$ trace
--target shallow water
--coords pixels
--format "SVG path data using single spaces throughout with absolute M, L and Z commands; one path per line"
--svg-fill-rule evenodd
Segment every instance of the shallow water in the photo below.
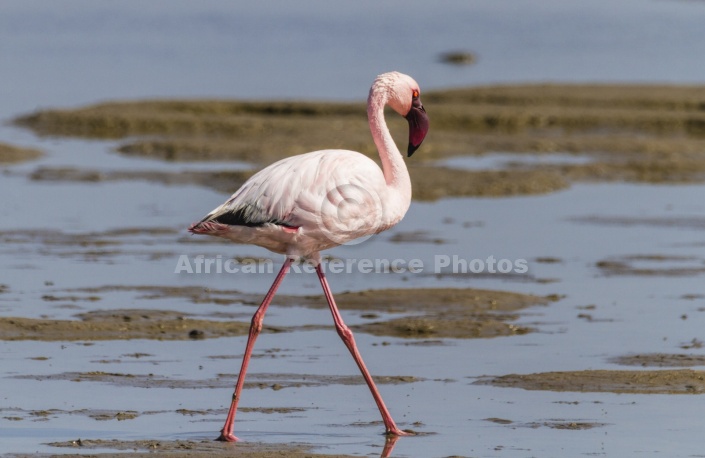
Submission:
M 501 170 L 514 168 L 564 165 L 585 164 L 590 163 L 592 159 L 588 157 L 573 155 L 566 153 L 534 154 L 518 154 L 496 152 L 495 153 L 478 156 L 460 156 L 436 162 L 438 165 L 444 167 L 471 170 Z
M 526 310 L 517 323 L 537 329 L 525 335 L 491 339 L 446 339 L 434 345 L 414 345 L 412 340 L 356 334 L 356 340 L 373 375 L 410 375 L 422 380 L 379 387 L 400 426 L 428 434 L 398 440 L 393 456 L 693 456 L 701 453 L 703 396 L 530 391 L 473 384 L 481 376 L 550 371 L 619 368 L 610 358 L 633 353 L 704 353 L 701 348 L 684 348 L 704 339 L 703 267 L 705 258 L 703 185 L 666 186 L 602 184 L 576 186 L 550 195 L 485 199 L 447 199 L 431 203 L 415 202 L 401 225 L 364 243 L 329 251 L 332 256 L 354 261 L 350 273 L 329 275 L 334 291 L 406 287 L 485 288 L 564 297 L 555 303 Z M 292 12 L 287 2 L 268 7 L 214 2 L 154 4 L 121 1 L 121 6 L 74 1 L 70 7 L 6 1 L 0 20 L 3 48 L 0 114 L 5 120 L 42 106 L 68 106 L 114 98 L 178 96 L 269 97 L 363 99 L 372 76 L 391 67 L 410 72 L 427 88 L 526 80 L 702 82 L 704 4 L 700 2 L 515 2 L 512 12 L 501 2 L 450 2 L 432 11 L 422 2 L 366 4 L 360 9 L 307 1 Z M 48 154 L 39 161 L 5 168 L 0 183 L 1 273 L 0 316 L 67 318 L 86 310 L 138 308 L 174 310 L 203 316 L 223 311 L 247 322 L 252 305 L 196 304 L 182 297 L 147 297 L 139 291 L 99 291 L 99 300 L 47 300 L 47 296 L 88 298 L 92 293 L 67 290 L 108 286 L 191 286 L 263 294 L 275 274 L 175 273 L 179 256 L 248 256 L 282 260 L 258 248 L 196 241 L 184 228 L 226 198 L 220 193 L 193 186 L 169 186 L 144 182 L 54 183 L 29 180 L 29 175 L 40 166 L 68 166 L 104 170 L 182 170 L 244 167 L 248 164 L 173 164 L 123 157 L 112 152 L 113 142 L 45 138 L 5 125 L 0 127 L 0 141 L 41 148 Z M 79 452 L 49 446 L 47 442 L 83 439 L 211 439 L 221 428 L 245 337 L 181 341 L 142 340 L 83 342 L 0 341 L 0 452 Z M 384 443 L 377 412 L 365 385 L 330 384 L 245 390 L 242 407 L 302 408 L 284 413 L 240 412 L 235 434 L 248 442 L 309 443 L 319 452 L 378 456 Z M 250 374 L 357 375 L 357 370 L 332 328 L 262 334 L 257 344 Z M 139 375 L 193 383 L 185 389 L 156 384 L 150 388 L 96 381 L 46 380 L 41 376 L 90 371 Z M 326 310 L 275 305 L 265 321 L 274 326 L 331 325 Z M 490 257 L 512 263 L 527 260 L 527 274 L 453 273 Z M 362 260 L 421 260 L 421 273 L 364 273 L 358 263 Z M 457 69 L 436 62 L 436 54 L 455 48 L 470 49 L 479 55 L 478 65 Z M 292 273 L 280 290 L 282 294 L 320 294 L 315 276 Z M 89 416 L 97 411 L 140 413 L 134 420 L 98 420 Z M 489 155 L 486 162 L 448 162 L 455 167 L 495 167 L 507 155 Z M 603 269 L 605 260 L 655 270 L 649 274 Z M 595 424 L 591 429 L 570 430 L 550 427 L 551 422 Z M 349 325 L 367 322 L 362 311 L 345 311 Z M 81 245 L 87 233 L 108 245 Z M 107 231 L 127 228 L 139 230 L 115 235 Z M 205 386 L 225 373 L 216 387 Z
M 47 5 L 12 0 L 4 1 L 0 24 L 2 86 L 0 90 L 2 116 L 41 107 L 76 105 L 102 100 L 143 97 L 226 96 L 242 98 L 282 97 L 360 100 L 366 93 L 373 75 L 395 68 L 413 75 L 425 89 L 501 82 L 550 81 L 633 81 L 702 83 L 704 66 L 699 56 L 705 54 L 703 24 L 705 5 L 699 1 L 646 0 L 593 1 L 563 0 L 488 2 L 445 1 L 442 8 L 422 1 L 359 2 L 354 5 L 331 4 L 320 0 L 304 0 L 293 5 L 282 0 L 258 4 L 212 0 L 196 3 L 183 0 L 145 3 L 133 0 L 113 4 L 76 0 Z M 477 64 L 470 66 L 449 66 L 439 61 L 440 54 L 452 50 L 466 50 L 477 54 Z
M 605 276 L 595 264 L 603 260 L 638 254 L 694 257 L 703 265 L 703 231 L 687 227 L 661 227 L 639 221 L 703 218 L 702 186 L 670 186 L 598 185 L 578 186 L 553 195 L 503 199 L 456 199 L 415 205 L 399 227 L 364 244 L 331 251 L 342 259 L 421 259 L 424 271 L 411 274 L 331 274 L 334 290 L 395 287 L 465 287 L 492 288 L 537 294 L 565 294 L 565 298 L 547 307 L 531 308 L 518 323 L 538 328 L 538 333 L 487 340 L 446 340 L 442 346 L 408 345 L 410 341 L 357 334 L 358 343 L 374 375 L 412 375 L 426 380 L 380 388 L 401 425 L 434 435 L 400 439 L 394 456 L 492 455 L 496 454 L 556 456 L 568 450 L 579 454 L 627 455 L 641 451 L 671 456 L 695 454 L 700 427 L 701 398 L 686 396 L 533 392 L 471 384 L 479 376 L 542 371 L 615 368 L 607 359 L 629 353 L 680 352 L 679 346 L 702 337 L 703 299 L 689 300 L 682 296 L 702 294 L 702 275 Z M 92 382 L 18 380 L 12 376 L 94 371 L 155 375 L 178 380 L 207 380 L 225 372 L 234 379 L 238 360 L 211 357 L 241 355 L 244 337 L 181 342 L 123 341 L 84 343 L 36 342 L 3 342 L 3 417 L 19 416 L 22 421 L 4 421 L 4 451 L 53 450 L 40 443 L 84 438 L 209 439 L 220 427 L 231 388 L 204 389 L 136 388 Z M 108 285 L 197 285 L 262 292 L 273 275 L 173 273 L 178 255 L 204 253 L 203 247 L 179 244 L 174 237 L 140 236 L 148 245 L 135 242 L 137 254 L 120 254 L 89 262 L 80 254 L 59 256 L 40 243 L 4 244 L 1 260 L 9 291 L 2 295 L 2 315 L 65 318 L 85 309 L 161 308 L 199 314 L 226 310 L 248 316 L 252 306 L 195 305 L 177 298 L 145 299 L 135 292 L 101 292 L 99 303 L 76 303 L 77 309 L 58 308 L 64 302 L 47 302 L 41 297 L 72 288 Z M 310 442 L 326 452 L 370 454 L 382 445 L 376 411 L 363 385 L 331 385 L 245 391 L 243 407 L 294 407 L 307 409 L 286 414 L 240 413 L 237 426 L 239 436 L 247 441 Z M 25 195 L 41 194 L 49 208 L 73 195 L 76 208 L 87 209 L 92 219 L 74 213 L 60 224 L 69 232 L 79 228 L 70 222 L 81 219 L 81 231 L 99 231 L 139 220 L 142 227 L 179 227 L 182 214 L 208 208 L 207 201 L 188 205 L 191 211 L 166 204 L 185 198 L 208 201 L 219 197 L 210 191 L 117 183 L 91 186 L 90 195 L 66 185 L 41 186 L 18 177 L 2 181 Z M 356 370 L 332 329 L 263 335 L 258 341 L 251 373 L 355 375 Z M 479 275 L 454 275 L 438 260 L 455 254 L 464 259 L 528 259 L 529 275 L 487 278 Z M 326 311 L 275 306 L 266 319 L 270 325 L 329 325 Z M 314 276 L 294 273 L 282 286 L 281 293 L 319 294 Z M 135 420 L 98 422 L 75 412 L 84 409 L 141 412 Z M 256 248 L 208 244 L 206 254 L 268 256 Z M 533 425 L 551 421 L 604 423 L 592 430 L 568 431 Z M 389 242 L 394 235 L 419 231 L 444 239 L 444 243 Z M 590 224 L 575 218 L 596 216 L 633 218 L 634 225 Z M 89 204 L 103 193 L 120 212 L 122 223 L 109 209 Z M 16 227 L 31 227 L 32 213 L 17 211 Z M 366 321 L 359 312 L 346 312 L 349 325 Z M 193 417 L 175 414 L 176 409 L 209 410 Z M 138 195 L 145 208 L 160 208 L 152 215 L 133 205 Z M 594 305 L 590 321 L 580 316 L 585 305 Z M 37 419 L 29 411 L 60 409 Z M 154 260 L 147 253 L 162 251 L 175 254 Z M 510 426 L 487 421 L 487 417 L 512 420 Z M 561 262 L 541 263 L 536 258 L 557 258 Z M 150 354 L 141 358 L 128 357 L 136 353 Z M 660 433 L 642 436 L 650 428 Z M 118 251 L 133 252 L 128 244 Z M 343 425 L 361 422 L 353 429 Z

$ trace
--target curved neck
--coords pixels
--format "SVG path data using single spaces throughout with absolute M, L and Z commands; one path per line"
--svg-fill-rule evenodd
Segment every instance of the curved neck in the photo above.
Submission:
M 384 108 L 387 102 L 388 98 L 385 91 L 375 91 L 374 86 L 369 95 L 367 110 L 370 129 L 382 163 L 382 167 L 387 186 L 399 192 L 404 200 L 410 201 L 411 197 L 411 185 L 409 173 L 403 158 L 390 133 L 384 117 Z

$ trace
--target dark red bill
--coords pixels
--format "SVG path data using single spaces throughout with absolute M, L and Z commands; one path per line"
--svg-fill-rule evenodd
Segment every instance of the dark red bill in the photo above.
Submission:
M 407 154 L 409 158 L 416 151 L 423 141 L 429 129 L 429 119 L 423 106 L 418 97 L 415 97 L 412 102 L 412 106 L 409 112 L 405 117 L 409 124 L 409 142 Z

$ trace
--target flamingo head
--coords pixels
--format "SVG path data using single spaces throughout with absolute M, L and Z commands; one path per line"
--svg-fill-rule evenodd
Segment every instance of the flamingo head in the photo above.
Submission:
M 409 157 L 416 151 L 423 141 L 429 129 L 429 119 L 420 99 L 420 89 L 418 84 L 414 79 L 407 75 L 396 72 L 392 72 L 381 76 L 390 75 L 389 94 L 388 103 L 393 109 L 407 120 L 409 124 L 409 141 L 407 153 Z

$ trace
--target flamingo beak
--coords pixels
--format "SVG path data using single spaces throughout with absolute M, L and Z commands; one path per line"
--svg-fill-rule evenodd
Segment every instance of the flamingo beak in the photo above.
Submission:
M 429 119 L 423 106 L 419 98 L 415 97 L 412 102 L 412 107 L 405 117 L 409 124 L 409 142 L 407 154 L 409 158 L 416 151 L 423 141 L 429 129 Z

